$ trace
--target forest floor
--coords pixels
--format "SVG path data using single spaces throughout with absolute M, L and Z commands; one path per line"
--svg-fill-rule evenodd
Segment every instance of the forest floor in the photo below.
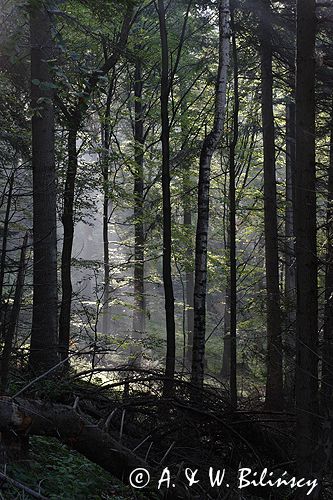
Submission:
M 126 500 L 134 498 L 130 488 L 122 484 L 119 480 L 112 478 L 110 474 L 78 453 L 70 449 L 55 439 L 34 436 L 30 438 L 28 460 L 6 466 L 6 472 L 9 477 L 18 481 L 51 500 Z M 0 497 L 6 500 L 17 499 L 27 500 L 33 497 L 5 481 L 1 486 Z
M 202 480 L 191 488 L 190 496 L 171 496 L 172 500 L 179 498 L 201 499 L 224 498 L 227 493 L 226 486 L 211 489 L 209 481 L 209 467 L 219 470 L 225 468 L 229 478 L 233 494 L 237 494 L 237 475 L 240 464 L 259 471 L 266 467 L 278 474 L 287 470 L 290 477 L 294 474 L 293 455 L 293 439 L 294 417 L 292 413 L 276 413 L 264 412 L 261 396 L 240 399 L 237 412 L 230 406 L 228 394 L 222 384 L 207 385 L 195 400 L 190 383 L 182 378 L 176 379 L 174 395 L 166 400 L 161 397 L 163 385 L 163 374 L 157 371 L 141 370 L 113 372 L 113 379 L 90 382 L 77 379 L 75 372 L 69 372 L 67 380 L 63 377 L 39 381 L 24 394 L 30 400 L 42 401 L 64 405 L 73 411 L 73 404 L 77 412 L 96 426 L 107 431 L 114 440 L 141 460 L 152 470 L 151 490 L 135 490 L 115 479 L 111 472 L 107 472 L 55 439 L 44 437 L 31 436 L 28 459 L 5 468 L 8 476 L 42 494 L 44 498 L 64 500 L 89 500 L 157 498 L 157 488 L 158 478 L 164 467 L 168 467 L 182 489 L 187 489 L 184 473 L 185 468 L 198 469 Z M 28 495 L 4 482 L 0 490 L 0 499 L 29 499 Z M 272 490 L 268 488 L 248 488 L 245 499 L 272 499 Z M 290 492 L 281 488 L 273 497 L 277 499 L 291 498 Z M 19 382 L 13 393 L 22 388 L 23 380 L 21 372 Z

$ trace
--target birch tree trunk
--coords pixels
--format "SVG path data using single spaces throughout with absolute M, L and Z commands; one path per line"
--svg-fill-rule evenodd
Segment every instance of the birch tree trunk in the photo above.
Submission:
M 230 18 L 229 0 L 221 0 L 219 4 L 219 63 L 216 86 L 214 126 L 205 139 L 202 148 L 200 157 L 198 191 L 198 214 L 196 234 L 195 255 L 194 313 L 194 326 L 191 382 L 198 387 L 202 387 L 204 379 L 204 361 L 205 349 L 206 315 L 207 273 L 207 254 L 209 219 L 209 199 L 211 164 L 213 155 L 222 136 L 224 121 L 226 102 L 227 75 L 229 63 L 230 39 L 229 16 Z

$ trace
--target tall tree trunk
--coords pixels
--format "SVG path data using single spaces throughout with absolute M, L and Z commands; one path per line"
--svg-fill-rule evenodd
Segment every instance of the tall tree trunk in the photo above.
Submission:
M 57 323 L 57 246 L 56 223 L 56 181 L 54 147 L 54 114 L 52 80 L 48 61 L 54 57 L 50 15 L 47 11 L 45 6 L 32 6 L 30 13 L 31 53 L 31 97 L 32 107 L 35 111 L 32 120 L 32 157 L 33 179 L 33 307 L 32 328 L 30 350 L 30 366 L 36 372 L 49 369 L 57 363 L 58 332 Z
M 0 264 L 0 309 L 3 305 L 3 291 L 4 281 L 6 262 L 7 244 L 9 225 L 12 198 L 12 194 L 14 182 L 14 173 L 12 173 L 9 180 L 9 187 L 7 197 L 7 202 L 3 230 L 2 242 Z
M 74 201 L 76 178 L 78 166 L 78 154 L 76 145 L 78 132 L 79 130 L 89 105 L 90 96 L 96 88 L 101 77 L 107 75 L 116 65 L 120 56 L 126 45 L 131 25 L 134 7 L 133 4 L 128 4 L 124 17 L 117 45 L 116 45 L 112 54 L 107 58 L 102 66 L 91 74 L 86 83 L 83 93 L 84 99 L 80 97 L 71 113 L 58 98 L 56 102 L 63 112 L 68 124 L 68 162 L 64 194 L 64 205 L 62 219 L 64 231 L 64 236 L 62 254 L 62 267 L 61 271 L 62 283 L 62 297 L 59 324 L 59 347 L 61 359 L 65 359 L 68 355 L 69 348 L 72 293 L 71 272 L 71 261 L 74 233 Z
M 70 339 L 70 324 L 72 293 L 71 270 L 71 261 L 74 233 L 74 202 L 75 182 L 78 165 L 76 141 L 77 143 L 78 124 L 73 121 L 70 125 L 68 136 L 68 164 L 64 194 L 64 204 L 62 217 L 63 229 L 63 245 L 61 263 L 61 273 L 62 297 L 59 321 L 59 346 L 61 359 L 64 360 L 68 355 Z
M 264 211 L 265 245 L 266 291 L 267 343 L 267 364 L 266 397 L 265 404 L 267 409 L 280 411 L 283 406 L 283 384 L 281 322 L 279 278 L 278 243 L 277 211 L 276 194 L 275 151 L 273 104 L 272 50 L 271 33 L 265 22 L 261 20 L 260 35 L 262 102 L 262 115 L 264 158 Z
M 205 335 L 206 331 L 206 305 L 207 283 L 207 253 L 209 218 L 209 197 L 211 162 L 214 153 L 222 136 L 226 103 L 227 74 L 229 62 L 230 31 L 229 26 L 229 0 L 221 0 L 219 4 L 219 63 L 216 86 L 214 126 L 205 139 L 202 148 L 200 157 L 198 191 L 198 214 L 196 234 L 195 257 L 194 315 L 194 326 L 191 381 L 196 387 L 202 387 L 204 378 Z
M 134 255 L 135 259 L 134 266 L 134 300 L 133 325 L 134 339 L 141 341 L 145 330 L 145 301 L 144 278 L 144 222 L 143 218 L 144 214 L 143 210 L 144 194 L 144 144 L 145 140 L 144 133 L 144 122 L 142 96 L 143 87 L 142 74 L 142 63 L 137 59 L 135 69 L 135 81 L 134 85 L 135 103 L 135 116 L 134 131 L 135 149 L 134 153 L 135 157 L 134 186 L 134 220 L 135 242 Z M 138 343 L 132 353 L 135 357 L 134 362 L 136 366 L 140 366 L 142 346 Z
M 161 133 L 162 149 L 162 183 L 163 205 L 163 277 L 165 300 L 166 326 L 167 338 L 166 366 L 165 371 L 166 380 L 164 388 L 164 394 L 167 395 L 172 391 L 175 368 L 175 329 L 174 306 L 174 298 L 171 263 L 172 263 L 172 228 L 170 190 L 170 130 L 168 104 L 170 90 L 169 71 L 169 57 L 168 40 L 166 24 L 164 0 L 158 0 L 158 6 L 162 57 L 161 70 L 161 93 L 160 97 L 161 105 L 162 135 Z
M 193 308 L 194 294 L 194 274 L 193 270 L 194 256 L 193 249 L 192 226 L 191 191 L 192 187 L 191 176 L 191 161 L 186 150 L 188 146 L 189 132 L 188 119 L 187 115 L 188 105 L 185 92 L 183 86 L 183 81 L 181 77 L 180 81 L 181 97 L 182 101 L 181 106 L 182 113 L 181 118 L 182 148 L 185 155 L 182 162 L 182 186 L 183 192 L 182 196 L 183 206 L 183 221 L 186 237 L 186 243 L 185 284 L 185 308 L 186 310 L 185 325 L 186 330 L 185 361 L 187 368 L 191 369 L 192 359 L 193 331 L 194 329 L 194 312 Z
M 4 338 L 4 346 L 1 358 L 0 381 L 0 390 L 1 394 L 5 394 L 7 389 L 8 382 L 9 366 L 10 358 L 12 350 L 16 327 L 17 325 L 20 311 L 26 270 L 26 255 L 28 239 L 28 232 L 24 237 L 22 245 L 16 283 L 13 303 L 8 324 Z
M 294 215 L 293 208 L 294 204 L 295 170 L 295 103 L 291 101 L 287 103 L 286 112 L 286 200 L 285 223 L 285 288 L 286 316 L 285 325 L 286 329 L 285 346 L 285 394 L 290 402 L 294 402 L 295 382 L 295 372 L 294 368 L 295 364 L 295 333 L 296 311 L 296 276 L 295 255 L 294 232 Z
M 104 194 L 103 201 L 103 246 L 104 268 L 104 285 L 102 326 L 103 334 L 110 334 L 111 313 L 110 308 L 110 288 L 111 284 L 110 269 L 109 244 L 109 223 L 110 201 L 110 167 L 109 163 L 110 141 L 110 125 L 111 103 L 114 90 L 114 86 L 115 80 L 113 75 L 109 88 L 104 118 L 104 122 L 102 125 L 102 143 L 103 149 L 102 160 L 103 190 Z
M 229 256 L 230 270 L 230 395 L 231 403 L 235 408 L 237 405 L 237 347 L 236 343 L 237 323 L 237 272 L 236 249 L 236 165 L 235 158 L 238 139 L 239 97 L 238 68 L 238 61 L 234 22 L 232 12 L 231 19 L 233 58 L 234 86 L 233 134 L 230 146 L 229 201 L 230 252 Z
M 296 448 L 297 470 L 300 477 L 308 477 L 316 471 L 315 457 L 318 429 L 318 304 L 317 277 L 316 218 L 316 181 L 315 158 L 315 43 L 316 33 L 315 0 L 297 0 L 297 45 L 296 68 L 296 161 L 295 184 L 295 219 L 297 282 L 296 345 L 296 407 L 297 411 L 296 430 Z
M 194 329 L 194 273 L 190 268 L 192 264 L 193 254 L 192 239 L 190 239 L 187 244 L 188 244 L 186 255 L 188 260 L 186 274 L 186 333 L 187 337 L 186 342 L 186 364 L 190 369 L 192 362 L 193 331 Z M 192 226 L 192 216 L 190 204 L 189 202 L 185 200 L 183 208 L 183 223 L 187 230 L 186 234 L 190 234 Z M 187 191 L 185 194 L 185 190 L 188 191 L 188 182 L 184 181 L 184 198 L 188 196 Z
M 326 467 L 332 456 L 332 441 L 333 399 L 332 395 L 333 379 L 333 370 L 332 366 L 333 358 L 333 108 L 332 106 L 330 129 L 330 153 L 328 174 L 327 195 L 326 234 L 326 258 L 325 281 L 325 295 L 324 316 L 323 337 L 322 360 L 321 393 L 321 414 L 323 415 L 325 424 L 323 428 L 321 439 L 324 452 L 326 456 Z
M 225 294 L 224 322 L 223 352 L 221 372 L 221 377 L 230 379 L 231 350 L 230 335 L 230 272 L 229 274 Z M 226 250 L 227 250 L 230 257 L 230 238 L 228 234 Z M 230 232 L 228 228 L 228 233 Z
M 109 174 L 108 155 L 104 155 L 104 160 L 107 164 L 103 166 L 104 197 L 103 202 L 103 243 L 104 277 L 103 311 L 102 322 L 102 330 L 104 334 L 110 334 L 110 319 L 111 315 L 110 306 L 110 267 L 109 244 L 109 207 L 110 203 L 109 192 Z
M 0 262 L 0 335 L 4 335 L 7 321 L 8 301 L 5 301 L 3 296 L 4 282 L 6 267 L 7 242 L 8 238 L 9 224 L 11 208 L 13 186 L 14 184 L 14 174 L 13 172 L 9 180 L 9 187 L 7 196 L 7 200 L 3 230 L 2 242 Z M 7 187 L 6 185 L 5 191 Z

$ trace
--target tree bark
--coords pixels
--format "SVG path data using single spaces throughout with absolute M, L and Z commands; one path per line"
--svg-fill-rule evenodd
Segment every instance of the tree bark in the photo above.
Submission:
M 193 329 L 194 331 L 194 274 L 192 270 L 188 268 L 186 272 L 186 331 L 187 335 L 186 344 L 186 364 L 189 369 L 192 363 Z M 188 231 L 187 235 L 191 231 L 192 225 L 192 215 L 190 207 L 188 207 L 188 204 L 185 200 L 184 205 L 183 222 Z M 188 243 L 187 255 L 187 259 L 189 259 L 189 268 L 192 264 L 193 256 L 192 238 Z
M 323 337 L 322 360 L 321 393 L 321 414 L 324 418 L 325 425 L 322 426 L 322 434 L 321 438 L 323 450 L 325 454 L 325 465 L 327 466 L 332 456 L 332 437 L 333 401 L 332 393 L 333 381 L 333 371 L 332 367 L 333 353 L 333 108 L 332 106 L 330 129 L 330 152 L 328 173 L 327 194 L 326 233 L 326 258 L 325 281 L 325 297 L 324 314 Z
M 145 241 L 144 228 L 144 213 L 143 209 L 144 197 L 144 145 L 145 141 L 144 128 L 144 122 L 142 96 L 143 89 L 142 70 L 142 63 L 137 59 L 135 69 L 135 81 L 134 85 L 135 105 L 134 139 L 135 143 L 134 150 L 135 161 L 134 180 L 134 221 L 135 241 L 134 256 L 135 260 L 134 265 L 134 300 L 133 325 L 134 339 L 140 342 L 145 331 L 145 300 L 144 277 L 144 245 Z M 138 342 L 132 352 L 133 360 L 136 366 L 141 366 L 141 357 L 142 345 Z
M 239 129 L 238 125 L 239 113 L 239 94 L 238 71 L 238 61 L 235 31 L 232 12 L 231 19 L 233 58 L 234 86 L 233 132 L 233 136 L 230 145 L 229 200 L 230 254 L 229 252 L 230 274 L 230 372 L 229 376 L 230 384 L 230 399 L 233 407 L 237 408 L 237 347 L 236 343 L 237 325 L 237 271 L 236 248 L 236 162 L 235 160 Z
M 0 309 L 3 305 L 3 292 L 4 280 L 6 264 L 7 242 L 8 237 L 9 223 L 11 207 L 13 186 L 14 182 L 14 173 L 12 173 L 9 180 L 9 187 L 7 196 L 7 200 L 5 216 L 3 228 L 2 245 L 1 249 L 0 268 Z
M 32 120 L 32 157 L 33 179 L 33 312 L 29 362 L 32 369 L 36 372 L 47 370 L 58 363 L 57 349 L 58 341 L 57 302 L 57 245 L 56 222 L 56 179 L 54 149 L 54 115 L 52 79 L 48 61 L 54 57 L 50 15 L 45 6 L 32 6 L 30 13 L 31 60 L 31 103 L 34 113 Z
M 63 234 L 63 245 L 61 263 L 61 273 L 62 295 L 61 306 L 59 320 L 59 346 L 61 361 L 68 357 L 69 344 L 70 340 L 70 322 L 72 294 L 71 269 L 71 259 L 74 235 L 74 203 L 75 181 L 78 167 L 77 150 L 76 146 L 78 130 L 78 123 L 74 121 L 69 127 L 68 140 L 68 166 L 66 176 L 64 195 L 64 203 L 62 219 L 64 233 Z
M 5 330 L 4 345 L 1 357 L 0 380 L 0 391 L 2 395 L 7 391 L 10 358 L 12 350 L 16 327 L 17 325 L 20 311 L 26 270 L 26 254 L 28 239 L 28 233 L 24 237 L 21 249 L 20 259 L 16 283 L 14 298 L 9 320 L 7 328 Z
M 222 365 L 221 372 L 221 377 L 226 378 L 230 380 L 230 368 L 231 360 L 230 325 L 230 272 L 229 274 L 227 285 L 225 292 L 225 297 L 224 320 L 224 326 L 223 349 Z M 230 238 L 228 234 L 226 249 L 230 257 Z M 228 229 L 228 233 L 230 232 Z
M 281 322 L 279 276 L 278 243 L 277 211 L 276 194 L 275 149 L 273 103 L 272 49 L 271 30 L 262 19 L 260 25 L 261 78 L 262 98 L 262 115 L 264 162 L 264 214 L 265 248 L 266 292 L 267 349 L 267 370 L 265 407 L 270 410 L 280 411 L 283 406 L 283 384 Z
M 186 332 L 185 349 L 185 364 L 190 370 L 192 362 L 192 351 L 194 323 L 194 312 L 193 308 L 194 296 L 194 274 L 193 269 L 194 259 L 192 229 L 191 189 L 193 188 L 191 180 L 191 160 L 186 152 L 188 141 L 189 132 L 187 112 L 188 106 L 185 89 L 183 87 L 183 80 L 181 77 L 180 81 L 181 99 L 182 99 L 181 106 L 182 113 L 181 118 L 182 147 L 185 156 L 182 165 L 182 183 L 183 193 L 182 197 L 183 203 L 183 222 L 186 238 L 186 248 L 185 252 L 186 256 L 185 269 L 185 308 L 186 312 L 185 323 Z
M 291 101 L 287 103 L 286 112 L 286 199 L 285 222 L 285 285 L 286 319 L 285 324 L 286 332 L 284 353 L 285 351 L 285 388 L 284 392 L 286 397 L 291 404 L 294 400 L 295 394 L 295 350 L 296 306 L 296 278 L 294 230 L 294 212 L 293 210 L 295 198 L 295 103 Z
M 297 288 L 296 339 L 296 449 L 297 471 L 300 477 L 309 477 L 316 472 L 315 453 L 317 444 L 318 426 L 318 304 L 317 277 L 316 218 L 316 181 L 315 158 L 315 55 L 316 21 L 314 0 L 297 0 L 297 45 L 296 68 L 296 161 L 295 184 L 295 213 Z
M 204 379 L 204 361 L 205 349 L 206 315 L 207 273 L 207 254 L 209 219 L 209 198 L 211 163 L 213 155 L 222 136 L 226 102 L 227 73 L 229 62 L 229 40 L 230 36 L 229 23 L 229 0 L 221 0 L 219 4 L 219 65 L 216 86 L 214 126 L 205 139 L 201 151 L 199 169 L 198 196 L 198 213 L 196 234 L 195 255 L 194 313 L 194 326 L 191 382 L 198 387 L 202 387 Z
M 97 426 L 93 424 L 69 407 L 62 405 L 24 399 L 15 397 L 15 401 L 10 398 L 0 398 L 0 431 L 5 433 L 14 432 L 19 436 L 26 435 L 35 435 L 55 437 L 71 448 L 76 450 L 90 460 L 103 468 L 122 481 L 128 483 L 130 472 L 139 467 L 147 467 L 146 463 Z
M 10 214 L 11 210 L 12 194 L 14 182 L 14 174 L 13 172 L 9 180 L 9 187 L 7 196 L 7 200 L 3 230 L 2 242 L 0 264 L 0 335 L 4 335 L 7 321 L 8 305 L 8 301 L 4 300 L 3 292 L 4 288 L 4 282 L 6 267 L 6 263 L 7 245 L 9 226 Z M 5 191 L 7 187 L 6 185 Z
M 166 358 L 164 394 L 168 395 L 172 392 L 175 367 L 175 329 L 174 306 L 174 295 L 172 277 L 172 219 L 170 193 L 170 184 L 171 180 L 170 173 L 170 130 L 168 104 L 170 90 L 169 71 L 169 59 L 168 38 L 166 24 L 164 0 L 158 0 L 158 7 L 162 58 L 161 65 L 161 93 L 160 97 L 161 107 L 162 135 L 161 133 L 162 151 L 162 183 L 163 205 L 163 279 L 165 299 L 166 328 L 167 336 L 167 345 Z
M 103 202 L 103 245 L 104 267 L 104 292 L 103 299 L 104 303 L 103 307 L 102 328 L 104 334 L 110 334 L 111 313 L 110 308 L 110 288 L 111 284 L 110 267 L 109 244 L 109 224 L 110 202 L 110 167 L 109 163 L 110 141 L 110 125 L 111 103 L 114 90 L 114 78 L 112 78 L 107 97 L 105 113 L 104 118 L 104 122 L 102 126 L 102 144 L 103 148 L 102 161 L 103 189 L 104 193 Z

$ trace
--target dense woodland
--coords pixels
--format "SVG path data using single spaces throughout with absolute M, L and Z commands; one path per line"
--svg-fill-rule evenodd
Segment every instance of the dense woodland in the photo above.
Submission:
M 1 0 L 0 89 L 0 388 L 0 497 L 5 499 L 210 498 L 246 499 L 333 498 L 333 0 Z M 318 479 L 318 486 L 308 495 L 309 488 L 252 484 L 241 492 L 236 484 L 240 465 L 259 472 L 266 468 L 277 476 Z M 148 468 L 152 481 L 143 489 L 135 489 L 128 478 L 136 467 Z M 208 476 L 209 467 L 225 469 L 229 484 L 211 485 Z M 157 489 L 163 467 L 170 467 L 175 487 Z M 189 486 L 184 468 L 198 469 L 199 482 Z

